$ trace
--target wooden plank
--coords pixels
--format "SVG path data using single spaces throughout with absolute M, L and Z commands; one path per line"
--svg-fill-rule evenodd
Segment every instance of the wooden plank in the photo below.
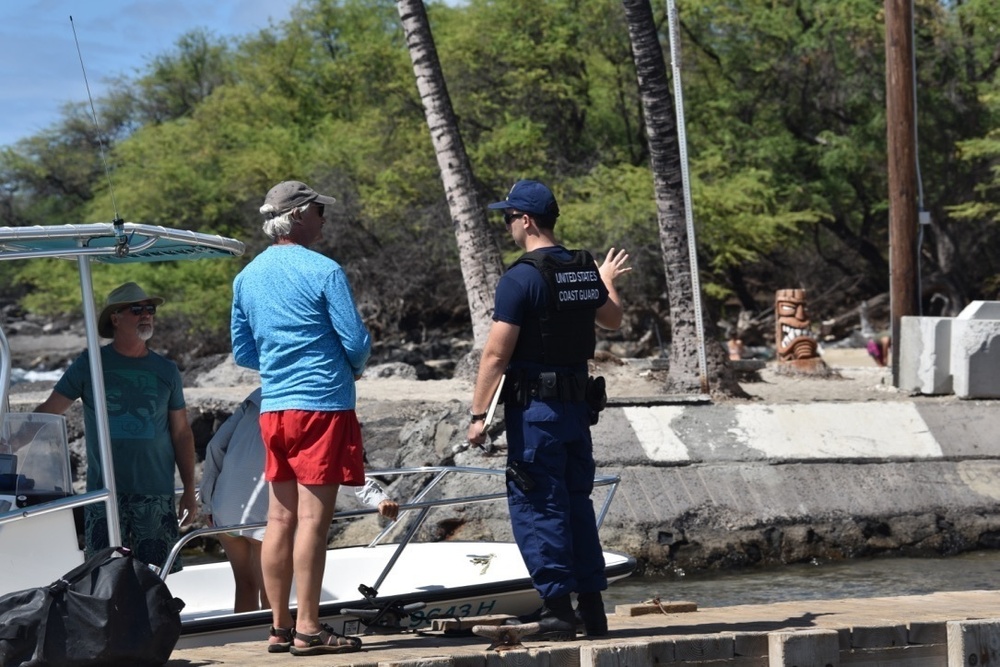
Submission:
M 431 625 L 431 631 L 456 632 L 462 632 L 467 631 L 471 632 L 471 628 L 476 625 L 500 625 L 506 620 L 516 617 L 506 614 L 491 615 L 459 618 L 437 618 L 432 620 Z
M 992 667 L 1000 662 L 1000 620 L 992 619 L 983 620 L 947 621 L 948 667 Z
M 807 629 L 805 630 L 772 632 L 769 636 L 769 667 L 840 667 L 840 654 L 838 633 L 833 630 Z
M 643 603 L 620 605 L 616 605 L 614 614 L 625 617 L 631 617 L 658 613 L 667 614 L 692 612 L 697 611 L 697 604 L 689 601 L 648 601 Z

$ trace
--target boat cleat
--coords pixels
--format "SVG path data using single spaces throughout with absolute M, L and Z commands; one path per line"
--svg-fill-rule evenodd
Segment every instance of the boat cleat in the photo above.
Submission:
M 521 642 L 523 638 L 539 634 L 541 627 L 539 623 L 528 623 L 517 625 L 476 625 L 471 629 L 474 634 L 493 640 L 487 650 L 493 650 L 500 652 L 525 648 Z

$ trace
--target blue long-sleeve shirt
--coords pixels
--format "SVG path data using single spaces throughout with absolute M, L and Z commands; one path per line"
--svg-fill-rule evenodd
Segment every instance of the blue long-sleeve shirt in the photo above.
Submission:
M 371 339 L 356 307 L 346 275 L 335 261 L 300 245 L 271 245 L 247 265 L 235 279 L 231 326 L 233 354 L 236 364 L 260 371 L 263 394 L 261 412 L 293 409 L 319 411 L 353 410 L 356 405 L 355 377 L 362 373 L 370 355 Z

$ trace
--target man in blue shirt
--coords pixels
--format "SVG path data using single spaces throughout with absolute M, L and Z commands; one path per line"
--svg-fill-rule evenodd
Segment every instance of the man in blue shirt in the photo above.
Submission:
M 611 249 L 600 269 L 587 251 L 570 251 L 557 243 L 553 231 L 560 210 L 549 188 L 534 180 L 517 181 L 505 200 L 488 207 L 504 210 L 504 220 L 516 244 L 527 251 L 501 278 L 497 286 L 493 322 L 481 358 L 472 405 L 468 440 L 475 445 L 485 442 L 483 419 L 502 374 L 507 374 L 503 395 L 508 446 L 508 500 L 514 536 L 542 603 L 540 636 L 553 641 L 575 639 L 576 620 L 570 594 L 577 593 L 578 610 L 588 636 L 607 634 L 607 623 L 601 593 L 608 585 L 591 497 L 595 470 L 590 429 L 594 407 L 588 402 L 588 362 L 596 350 L 595 323 L 606 329 L 618 329 L 622 320 L 622 308 L 613 280 L 627 271 L 627 253 Z
M 266 452 L 265 479 L 270 483 L 268 521 L 262 548 L 262 564 L 265 592 L 272 605 L 273 623 L 268 649 L 302 655 L 359 651 L 361 639 L 339 635 L 319 620 L 319 601 L 325 564 L 326 538 L 340 485 L 358 486 L 365 483 L 361 431 L 355 412 L 356 400 L 355 380 L 361 376 L 370 354 L 371 339 L 356 307 L 346 275 L 338 263 L 308 248 L 321 237 L 326 206 L 335 203 L 335 198 L 320 194 L 299 181 L 285 181 L 270 189 L 260 210 L 264 217 L 263 230 L 274 241 L 235 278 L 231 326 L 233 352 L 236 364 L 260 371 L 262 390 L 260 425 Z M 294 631 L 289 603 L 293 574 L 296 582 L 297 610 Z

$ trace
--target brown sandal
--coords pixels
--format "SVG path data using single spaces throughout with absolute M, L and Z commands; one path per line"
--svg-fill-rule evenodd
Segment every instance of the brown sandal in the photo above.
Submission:
M 283 628 L 271 626 L 269 630 L 269 637 L 278 637 L 281 641 L 273 642 L 269 642 L 267 650 L 270 653 L 288 653 L 293 643 L 294 627 L 290 628 Z
M 295 638 L 306 643 L 306 647 L 296 647 L 293 642 L 289 650 L 292 655 L 305 656 L 329 653 L 343 653 L 360 651 L 362 646 L 361 638 L 342 635 L 335 632 L 328 624 L 322 624 L 320 633 L 314 634 L 305 634 L 297 632 L 293 633 Z

